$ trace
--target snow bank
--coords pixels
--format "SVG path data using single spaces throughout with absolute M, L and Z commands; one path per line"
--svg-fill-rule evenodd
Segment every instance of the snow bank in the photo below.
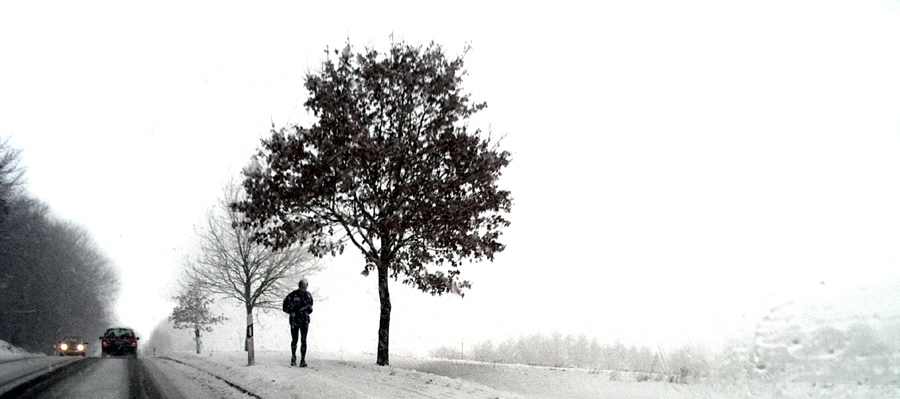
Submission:
M 6 360 L 20 358 L 24 357 L 33 356 L 33 355 L 22 349 L 14 346 L 6 342 L 7 341 L 0 340 L 0 360 Z
M 169 368 L 160 368 L 167 377 L 176 382 L 185 378 L 189 381 L 174 385 L 188 397 L 201 399 L 244 397 L 218 380 L 224 380 L 263 398 L 447 398 L 522 398 L 541 399 L 564 398 L 599 399 L 626 398 L 660 398 L 679 399 L 696 398 L 719 399 L 806 398 L 900 398 L 900 382 L 877 383 L 874 379 L 846 382 L 835 379 L 825 382 L 800 379 L 777 379 L 768 374 L 759 374 L 737 379 L 710 379 L 702 382 L 682 384 L 640 379 L 626 373 L 579 369 L 574 369 L 398 357 L 393 360 L 394 367 L 379 367 L 371 363 L 371 359 L 339 359 L 337 354 L 328 354 L 329 358 L 310 357 L 310 368 L 289 367 L 285 351 L 261 351 L 257 353 L 257 366 L 247 367 L 245 352 L 220 352 L 198 355 L 188 351 L 166 353 L 164 358 L 175 360 Z M 16 358 L 36 356 L 0 340 L 0 363 Z M 821 381 L 835 376 L 819 375 Z M 3 364 L 20 366 L 21 361 Z M 206 389 L 195 392 L 197 385 Z M 53 360 L 63 360 L 56 357 L 46 357 Z
M 246 367 L 246 354 L 242 352 L 220 352 L 198 355 L 188 352 L 177 352 L 166 355 L 167 358 L 187 364 L 212 374 L 263 398 L 315 398 L 319 399 L 368 398 L 419 398 L 423 397 L 446 398 L 522 398 L 522 396 L 490 388 L 477 383 L 409 370 L 379 366 L 352 361 L 308 358 L 310 368 L 288 367 L 289 357 L 286 352 L 259 351 L 256 356 L 257 365 Z
M 900 398 L 900 384 L 817 383 L 751 378 L 740 380 L 711 380 L 700 383 L 682 384 L 635 379 L 622 373 L 591 370 L 509 365 L 429 359 L 401 358 L 394 359 L 395 367 L 380 367 L 366 361 L 309 358 L 310 368 L 289 367 L 286 352 L 264 351 L 257 353 L 257 366 L 246 367 L 246 354 L 242 352 L 220 352 L 198 355 L 188 351 L 170 353 L 165 357 L 212 374 L 263 398 L 422 398 L 529 398 L 534 399 L 579 398 L 583 399 L 654 398 L 684 399 L 691 398 L 725 399 L 800 398 Z

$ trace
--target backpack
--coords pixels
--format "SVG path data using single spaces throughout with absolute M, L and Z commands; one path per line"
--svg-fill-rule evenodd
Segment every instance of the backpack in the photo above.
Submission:
M 291 313 L 293 304 L 291 300 L 291 294 L 288 294 L 284 300 L 282 309 L 284 313 Z

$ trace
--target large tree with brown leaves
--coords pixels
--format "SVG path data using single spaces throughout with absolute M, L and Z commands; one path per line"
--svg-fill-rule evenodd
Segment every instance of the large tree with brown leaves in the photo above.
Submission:
M 378 339 L 377 364 L 387 366 L 391 307 L 388 283 L 391 277 L 435 296 L 471 287 L 470 282 L 459 279 L 459 267 L 463 261 L 492 260 L 505 246 L 499 242 L 501 230 L 510 223 L 501 215 L 511 210 L 511 193 L 497 187 L 501 171 L 510 161 L 510 154 L 480 133 L 467 131 L 467 119 L 487 105 L 472 102 L 462 88 L 463 57 L 448 59 L 439 45 L 418 46 L 395 42 L 386 55 L 371 49 L 354 55 L 349 45 L 341 52 L 328 53 L 320 71 L 306 75 L 306 87 L 311 94 L 305 106 L 318 119 L 311 127 L 289 126 L 273 131 L 244 173 L 247 198 L 232 205 L 247 216 L 247 225 L 260 231 L 256 239 L 277 250 L 307 239 L 312 252 L 320 256 L 340 253 L 348 242 L 359 249 L 365 257 L 364 276 L 377 271 L 381 309 Z

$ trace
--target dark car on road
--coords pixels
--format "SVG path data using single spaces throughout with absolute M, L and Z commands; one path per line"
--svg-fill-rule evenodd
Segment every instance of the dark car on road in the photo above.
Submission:
M 81 337 L 75 336 L 68 336 L 60 340 L 56 347 L 59 356 L 69 356 L 67 355 L 86 356 L 87 344 Z
M 132 329 L 128 328 L 110 328 L 100 337 L 101 343 L 101 356 L 106 357 L 111 355 L 116 356 L 127 356 L 133 358 L 137 358 L 138 343 L 139 337 L 137 337 Z

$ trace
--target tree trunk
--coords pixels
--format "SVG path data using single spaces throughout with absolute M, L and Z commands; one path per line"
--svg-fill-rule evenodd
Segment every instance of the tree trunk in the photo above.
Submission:
M 248 366 L 251 366 L 255 364 L 255 357 L 253 331 L 253 319 L 252 310 L 248 305 L 247 314 L 247 322 L 246 341 L 246 345 L 248 357 Z
M 194 332 L 195 332 L 196 353 L 199 354 L 201 353 L 200 329 L 199 326 L 195 326 Z
M 377 365 L 385 366 L 389 365 L 389 335 L 391 307 L 390 296 L 388 288 L 388 270 L 386 265 L 378 265 L 378 276 L 379 294 L 381 307 L 378 337 Z

